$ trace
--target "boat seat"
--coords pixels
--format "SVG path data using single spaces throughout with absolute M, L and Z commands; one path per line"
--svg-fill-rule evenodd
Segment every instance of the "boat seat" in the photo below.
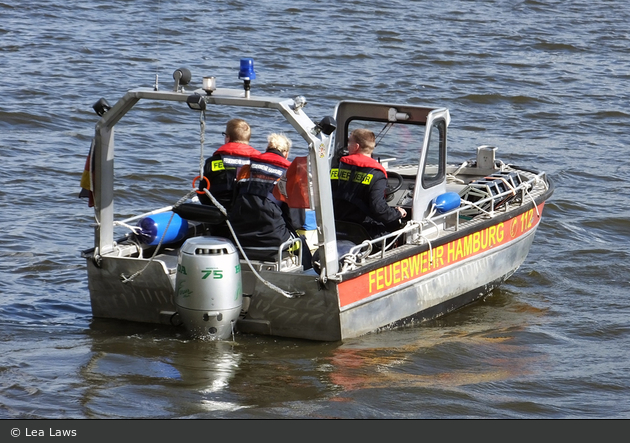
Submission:
M 362 243 L 363 241 L 372 239 L 371 237 L 365 228 L 361 225 L 357 223 L 350 222 L 339 220 L 335 220 L 336 235 L 337 241 L 348 241 L 352 242 L 357 245 Z
M 173 212 L 180 216 L 182 219 L 206 223 L 213 225 L 217 225 L 226 221 L 226 218 L 217 207 L 209 205 L 190 203 L 184 203 L 178 206 L 172 208 Z
M 245 254 L 249 259 L 265 261 L 275 261 L 278 256 L 278 247 L 249 247 L 241 246 Z
M 291 252 L 294 248 L 298 252 L 302 246 L 302 240 L 299 236 L 298 238 L 290 238 L 278 247 L 269 246 L 263 247 L 251 247 L 241 246 L 245 254 L 249 260 L 254 260 L 273 265 L 274 270 L 280 270 L 302 266 L 302 254 L 299 252 L 295 253 Z M 239 250 L 240 259 L 244 258 Z M 297 248 L 295 247 L 297 243 Z

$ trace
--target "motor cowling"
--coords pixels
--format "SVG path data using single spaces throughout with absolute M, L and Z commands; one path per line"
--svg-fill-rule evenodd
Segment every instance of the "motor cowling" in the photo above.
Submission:
M 229 240 L 219 237 L 202 236 L 187 239 L 179 251 L 175 290 L 175 304 L 180 317 L 187 331 L 194 336 L 221 339 L 229 338 L 232 334 L 234 324 L 240 314 L 242 306 L 242 286 L 240 260 L 235 247 Z

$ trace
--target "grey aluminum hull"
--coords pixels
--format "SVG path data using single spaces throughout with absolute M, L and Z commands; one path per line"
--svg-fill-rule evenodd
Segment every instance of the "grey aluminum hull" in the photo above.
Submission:
M 244 270 L 245 289 L 252 295 L 247 315 L 237 321 L 237 331 L 241 332 L 325 341 L 337 341 L 359 336 L 414 319 L 422 321 L 435 318 L 475 301 L 490 293 L 514 273 L 525 260 L 534 238 L 537 226 L 533 226 L 530 230 L 506 243 L 409 281 L 343 306 L 340 297 L 339 282 L 332 281 L 322 284 L 316 273 L 293 273 L 269 271 L 260 272 L 262 277 L 287 290 L 303 293 L 297 298 L 287 298 L 253 278 L 250 271 Z M 176 256 L 164 255 L 150 263 L 142 273 L 129 282 L 122 281 L 147 266 L 148 259 L 111 257 L 103 257 L 98 267 L 91 258 L 87 260 L 93 316 L 141 322 L 179 325 L 173 299 Z M 408 254 L 398 254 L 375 265 L 382 268 L 407 259 L 409 255 L 419 255 L 422 248 L 410 248 Z M 359 278 L 371 270 L 367 269 L 345 281 Z M 463 233 L 449 240 L 454 242 L 463 237 Z

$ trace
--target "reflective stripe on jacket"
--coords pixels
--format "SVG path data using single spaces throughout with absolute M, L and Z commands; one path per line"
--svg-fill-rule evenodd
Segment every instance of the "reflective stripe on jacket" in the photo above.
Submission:
M 283 214 L 282 203 L 273 196 L 272 191 L 275 183 L 289 167 L 290 162 L 284 158 L 279 151 L 272 150 L 252 158 L 249 166 L 242 169 L 238 181 L 239 192 L 230 213 L 230 222 L 242 246 L 247 247 L 264 247 L 277 248 L 285 241 L 291 237 L 291 231 Z
M 209 180 L 211 193 L 228 211 L 232 205 L 236 189 L 235 185 L 237 176 L 240 170 L 245 166 L 249 165 L 251 157 L 260 155 L 260 152 L 246 144 L 230 142 L 220 147 L 210 158 L 209 156 L 204 165 L 204 176 Z M 211 200 L 204 193 L 199 196 L 200 201 L 205 204 L 211 204 Z M 200 180 L 199 185 L 199 190 L 203 191 L 206 186 L 205 180 Z
M 239 193 L 247 193 L 267 197 L 273 190 L 274 186 L 287 170 L 291 163 L 278 150 L 272 149 L 262 154 L 251 158 L 249 168 L 243 168 L 237 177 Z
M 394 227 L 400 223 L 401 215 L 397 209 L 388 205 L 385 199 L 385 192 L 387 185 L 387 173 L 383 166 L 375 160 L 362 154 L 355 154 L 340 158 L 338 170 L 331 170 L 331 176 L 333 183 L 333 192 L 335 219 L 356 223 L 364 225 L 373 236 L 387 231 L 386 227 Z

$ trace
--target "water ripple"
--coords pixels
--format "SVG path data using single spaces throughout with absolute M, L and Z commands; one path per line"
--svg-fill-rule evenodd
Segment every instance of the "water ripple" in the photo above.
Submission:
M 158 2 L 36 2 L 0 3 L 3 70 L 0 110 L 0 233 L 0 334 L 1 414 L 10 418 L 305 418 L 627 418 L 628 364 L 630 257 L 628 129 L 630 8 L 623 2 L 554 2 L 535 0 L 444 3 L 438 8 L 397 0 L 383 4 L 358 0 L 343 3 L 224 0 L 206 8 L 194 2 L 179 2 L 172 8 Z M 242 55 L 256 58 L 257 80 L 251 85 L 255 94 L 305 95 L 314 120 L 330 114 L 339 100 L 353 98 L 449 107 L 452 116 L 448 142 L 452 155 L 461 160 L 472 158 L 478 145 L 497 145 L 502 161 L 544 169 L 557 184 L 526 262 L 503 286 L 481 302 L 425 325 L 413 324 L 338 345 L 242 336 L 227 347 L 187 340 L 174 328 L 92 319 L 85 265 L 79 251 L 92 246 L 93 211 L 76 194 L 97 119 L 91 105 L 102 96 L 112 104 L 129 88 L 152 87 L 158 74 L 160 90 L 171 90 L 173 70 L 186 66 L 194 74 L 189 90 L 199 87 L 203 75 L 216 75 L 220 87 L 242 88 L 237 72 Z M 183 104 L 140 103 L 116 128 L 117 216 L 123 217 L 174 202 L 187 192 L 200 164 L 199 119 Z M 205 154 L 216 149 L 226 120 L 238 115 L 252 122 L 254 145 L 264 146 L 267 131 L 287 129 L 277 119 L 270 122 L 254 112 L 224 107 L 207 121 Z M 298 145 L 294 154 L 303 155 L 307 147 Z

